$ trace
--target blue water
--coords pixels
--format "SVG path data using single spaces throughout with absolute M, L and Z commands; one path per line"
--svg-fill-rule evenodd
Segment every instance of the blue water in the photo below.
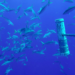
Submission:
M 75 53 L 75 38 L 73 37 L 67 37 L 67 38 L 69 41 L 68 42 L 70 53 L 71 55 L 66 56 L 68 57 L 62 56 L 54 56 L 52 55 L 57 53 L 57 49 L 59 49 L 59 45 L 51 44 L 47 44 L 43 46 L 42 45 L 40 41 L 46 42 L 49 41 L 53 40 L 58 42 L 58 39 L 56 26 L 55 19 L 63 18 L 64 20 L 66 32 L 67 33 L 75 34 L 75 26 L 73 25 L 71 25 L 71 23 L 75 23 L 75 19 L 73 18 L 75 15 L 75 10 L 73 11 L 69 14 L 63 15 L 63 13 L 68 7 L 73 6 L 75 5 L 75 0 L 73 3 L 65 2 L 63 1 L 65 0 L 51 0 L 52 4 L 49 5 L 40 15 L 37 13 L 40 8 L 46 4 L 47 4 L 48 0 L 47 0 L 43 3 L 42 4 L 42 0 L 7 0 L 5 1 L 8 2 L 3 4 L 8 7 L 9 5 L 9 8 L 17 10 L 17 7 L 20 5 L 22 5 L 19 12 L 16 15 L 15 11 L 9 11 L 11 12 L 4 11 L 3 16 L 9 19 L 13 22 L 14 26 L 10 25 L 8 25 L 8 22 L 2 17 L 0 17 L 0 27 L 4 27 L 4 29 L 0 30 L 0 46 L 3 46 L 1 47 L 0 48 L 0 54 L 3 54 L 1 53 L 5 52 L 2 58 L 1 56 L 0 59 L 1 59 L 5 56 L 9 56 L 9 58 L 11 58 L 11 54 L 13 54 L 15 58 L 10 63 L 6 65 L 2 66 L 2 65 L 4 62 L 4 61 L 8 60 L 8 57 L 5 58 L 4 60 L 0 61 L 0 75 L 5 75 L 5 73 L 10 64 L 10 67 L 13 69 L 7 74 L 10 75 L 75 75 L 75 59 L 74 61 Z M 36 23 L 40 23 L 41 28 L 36 28 L 36 30 L 34 31 L 42 30 L 42 35 L 40 35 L 40 38 L 44 36 L 44 35 L 47 31 L 47 29 L 52 30 L 52 29 L 56 31 L 56 33 L 51 34 L 49 37 L 35 40 L 34 35 L 33 37 L 31 36 L 28 38 L 32 41 L 31 45 L 33 48 L 28 49 L 24 49 L 24 51 L 22 52 L 16 53 L 10 49 L 13 47 L 14 47 L 13 40 L 14 39 L 7 39 L 9 36 L 7 32 L 9 32 L 11 36 L 16 35 L 20 38 L 15 40 L 18 41 L 21 45 L 22 41 L 21 40 L 25 41 L 24 40 L 24 38 L 21 38 L 20 40 L 21 35 L 17 34 L 14 34 L 14 30 L 17 30 L 26 27 L 26 21 L 29 21 L 29 25 L 36 22 Z M 30 12 L 28 12 L 28 16 L 25 16 L 25 14 L 22 18 L 18 19 L 17 20 L 18 16 L 19 16 L 23 14 L 23 9 L 25 9 L 31 6 L 33 6 L 34 11 L 35 11 L 40 18 L 41 19 L 30 20 L 30 17 L 34 15 Z M 16 61 L 15 59 L 16 58 L 23 54 L 25 54 L 26 55 L 23 57 L 21 57 L 21 59 L 25 59 L 25 56 L 27 57 L 28 61 L 25 61 L 25 64 L 27 65 L 22 64 L 22 61 Z M 34 53 L 33 50 L 40 50 L 45 49 L 46 47 L 46 49 L 43 54 Z M 9 46 L 9 50 L 6 51 L 2 51 L 2 48 L 8 46 Z M 63 68 L 59 65 L 61 64 L 64 68 Z M 0 0 L 1 3 L 4 0 Z M 0 10 L 2 9 L 0 6 Z M 8 45 L 10 42 L 10 46 Z M 19 44 L 18 49 L 20 46 Z M 35 46 L 38 45 L 38 47 Z M 1 16 L 1 12 L 0 14 Z

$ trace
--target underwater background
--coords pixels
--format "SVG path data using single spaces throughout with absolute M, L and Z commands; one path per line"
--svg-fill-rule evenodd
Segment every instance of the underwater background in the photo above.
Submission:
M 0 0 L 0 75 L 75 75 L 75 37 L 69 36 L 67 36 L 68 43 L 70 54 L 71 55 L 65 56 L 57 55 L 55 56 L 53 55 L 58 53 L 59 46 L 58 39 L 58 35 L 55 20 L 63 17 L 65 26 L 66 33 L 73 34 L 75 34 L 75 9 L 72 10 L 74 11 L 69 11 L 69 13 L 63 14 L 65 10 L 72 6 L 75 6 L 75 1 L 73 0 L 73 2 L 70 0 Z M 41 8 L 42 10 L 39 9 Z M 50 31 L 51 30 L 53 31 Z

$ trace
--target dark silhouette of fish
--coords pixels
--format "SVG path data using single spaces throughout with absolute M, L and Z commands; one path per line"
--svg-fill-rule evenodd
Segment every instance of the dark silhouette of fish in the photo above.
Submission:
M 75 8 L 75 6 L 71 6 L 73 7 L 70 7 L 66 10 L 64 11 L 63 15 L 68 14 L 74 10 Z
M 44 4 L 43 8 L 42 6 L 38 12 L 40 14 L 45 10 L 48 5 L 47 3 L 45 6 Z

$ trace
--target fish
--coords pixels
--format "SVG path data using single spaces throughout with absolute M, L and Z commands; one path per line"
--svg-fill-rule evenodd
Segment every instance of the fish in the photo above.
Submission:
M 30 25 L 30 28 L 34 29 L 38 27 L 40 28 L 41 27 L 40 24 L 42 23 L 32 23 L 34 24 Z
M 1 9 L 0 12 L 0 13 L 4 13 L 5 11 L 5 9 Z
M 50 44 L 54 43 L 53 39 L 52 41 L 48 41 L 44 43 L 44 42 L 41 41 L 42 45 L 49 44 Z
M 17 39 L 19 37 L 17 35 L 13 35 L 12 38 L 13 39 Z
M 17 13 L 20 11 L 21 5 L 20 5 L 16 8 L 18 9 L 14 12 Z
M 53 3 L 54 2 L 52 2 L 49 0 L 48 1 L 48 6 Z
M 3 66 L 8 64 L 12 61 L 6 61 L 0 66 Z
M 29 7 L 28 8 L 24 10 L 24 12 L 29 11 L 27 12 L 32 12 L 32 10 L 33 6 Z
M 23 36 L 32 36 L 33 35 L 35 31 L 33 29 L 27 28 L 23 34 Z
M 8 25 L 10 25 L 14 26 L 13 22 L 7 18 L 3 16 L 2 16 L 8 23 Z
M 32 46 L 28 45 L 30 46 L 25 46 L 25 48 L 30 49 L 34 47 Z
M 42 6 L 38 12 L 38 14 L 39 14 L 43 13 L 46 8 L 48 4 L 47 4 L 43 6 Z
M 57 54 L 53 54 L 53 56 L 60 56 L 60 53 L 55 53 Z
M 34 10 L 32 9 L 31 9 L 34 16 L 36 16 L 36 14 Z
M 12 69 L 11 67 L 10 69 L 10 65 L 6 70 L 5 75 L 9 75 L 8 74 Z
M 1 57 L 0 61 L 4 60 L 6 56 L 2 58 Z
M 68 14 L 74 10 L 75 10 L 75 6 L 72 6 L 70 7 L 64 11 L 63 15 Z
M 0 3 L 4 4 L 2 3 L 7 3 L 6 0 L 2 1 L 4 2 L 0 2 Z
M 43 38 L 46 38 L 50 36 L 51 32 L 47 32 L 49 33 L 44 34 Z
M 46 48 L 40 51 L 35 50 L 32 52 L 39 54 L 44 54 L 44 52 L 46 49 Z
M 23 13 L 22 15 L 21 15 L 16 19 L 19 19 L 23 17 Z
M 20 61 L 24 61 L 26 59 L 21 59 L 16 62 Z
M 9 7 L 7 7 L 1 3 L 0 2 L 0 6 L 4 8 L 5 10 L 9 11 Z
M 64 0 L 64 2 L 74 3 L 73 2 L 73 0 Z
M 24 56 L 26 55 L 24 54 L 20 55 L 20 56 L 16 58 L 16 62 L 17 61 L 23 57 Z
M 15 31 L 14 34 L 16 33 L 20 33 L 21 34 L 20 30 L 13 30 Z
M 47 0 L 42 0 L 42 2 L 45 2 Z
M 8 50 L 10 48 L 8 47 L 4 47 L 3 46 L 2 51 Z
M 61 63 L 60 65 L 61 69 L 64 69 L 64 67 Z
M 26 55 L 25 59 L 26 57 L 26 62 L 28 62 L 28 59 Z
M 20 30 L 21 32 L 25 32 L 26 29 L 25 28 L 21 28 Z
M 16 58 L 14 56 L 12 53 L 11 57 L 11 59 L 9 55 L 9 58 L 6 60 L 11 61 Z
M 63 70 L 59 70 L 65 75 L 67 75 Z
M 0 30 L 5 29 L 5 27 L 1 27 Z
M 21 51 L 25 48 L 25 45 L 27 44 L 23 43 L 20 45 Z
M 1 54 L 0 55 L 1 58 L 3 56 L 5 52 L 4 52 Z
M 38 19 L 40 19 L 40 17 L 38 16 L 32 17 L 34 16 L 30 17 L 32 21 L 33 20 L 37 18 Z
M 25 12 L 24 11 L 24 15 L 28 16 L 29 15 Z
M 38 36 L 42 34 L 41 31 L 43 30 L 38 30 L 34 35 L 34 36 Z
M 48 28 L 47 32 L 56 33 L 55 30 L 49 30 Z
M 75 17 L 75 16 L 73 17 L 74 19 Z

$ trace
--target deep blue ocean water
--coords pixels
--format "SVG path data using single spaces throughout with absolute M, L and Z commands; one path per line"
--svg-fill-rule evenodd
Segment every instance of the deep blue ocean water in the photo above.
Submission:
M 65 56 L 54 56 L 52 55 L 57 53 L 57 49 L 59 49 L 59 45 L 51 44 L 45 44 L 43 47 L 40 41 L 46 42 L 49 41 L 53 40 L 58 42 L 58 39 L 56 26 L 55 20 L 61 18 L 65 19 L 64 20 L 65 25 L 66 33 L 75 34 L 75 25 L 72 25 L 72 23 L 75 23 L 75 18 L 73 18 L 75 15 L 75 10 L 74 10 L 69 14 L 67 14 L 63 15 L 63 13 L 67 8 L 71 6 L 75 6 L 75 1 L 72 3 L 68 2 L 64 2 L 64 0 L 51 0 L 51 2 L 53 3 L 46 7 L 46 9 L 40 14 L 37 13 L 40 8 L 46 4 L 47 4 L 48 0 L 42 3 L 42 0 L 6 0 L 6 2 L 8 2 L 3 4 L 7 7 L 9 6 L 9 8 L 17 10 L 17 8 L 20 4 L 21 6 L 20 10 L 16 15 L 15 11 L 4 11 L 3 16 L 7 18 L 13 22 L 14 26 L 10 25 L 8 25 L 8 22 L 2 17 L 0 17 L 0 27 L 4 27 L 4 29 L 0 29 L 0 53 L 1 55 L 4 51 L 4 55 L 1 57 L 0 58 L 1 59 L 6 56 L 6 58 L 4 60 L 0 61 L 0 75 L 75 75 L 75 37 L 67 37 L 68 41 L 69 50 L 71 55 Z M 23 44 L 22 43 L 21 39 L 22 40 L 24 41 L 24 37 L 23 37 L 17 33 L 18 34 L 14 34 L 14 30 L 17 30 L 26 27 L 26 22 L 29 21 L 28 25 L 31 25 L 33 23 L 41 23 L 40 26 L 41 26 L 40 28 L 36 28 L 35 32 L 39 30 L 42 30 L 42 35 L 38 36 L 42 39 L 35 39 L 34 36 L 29 36 L 29 38 L 32 42 L 31 41 L 31 45 L 33 48 L 28 49 L 24 49 L 24 51 L 17 53 L 11 50 L 14 46 L 13 42 L 14 40 L 12 39 L 6 39 L 9 37 L 8 32 L 10 33 L 10 36 L 17 35 L 19 38 L 14 41 L 19 41 L 19 44 Z M 28 13 L 28 16 L 25 16 L 25 14 L 22 18 L 18 19 L 17 20 L 18 16 L 19 16 L 23 14 L 25 8 L 30 7 L 33 6 L 33 8 L 36 13 L 40 18 L 40 20 L 38 19 L 30 20 L 30 17 L 34 15 L 30 12 L 26 12 Z M 47 31 L 47 29 L 51 30 L 55 30 L 56 32 L 56 33 L 51 34 L 50 36 L 46 38 L 42 38 Z M 25 66 L 22 62 L 24 61 L 18 61 L 18 63 L 15 59 L 21 55 L 24 54 L 26 55 L 23 57 L 21 57 L 21 59 L 25 59 Z M 11 58 L 12 54 L 14 55 L 14 59 L 9 63 L 5 65 L 2 66 L 3 63 L 10 58 Z M 34 50 L 39 50 L 37 49 L 41 50 L 46 48 L 46 51 L 45 49 L 44 54 L 39 54 L 32 51 Z M 9 64 L 12 69 L 8 74 L 5 74 L 6 71 L 9 66 Z M 2 48 L 8 46 L 9 46 L 9 48 L 8 50 L 2 51 Z M 25 56 L 27 57 L 28 61 L 26 61 Z M 1 3 L 4 0 L 0 0 Z M 0 7 L 0 10 L 4 8 Z M 63 67 L 63 68 L 59 65 L 61 64 Z M 3 14 L 1 13 L 0 13 L 1 16 Z M 20 45 L 17 47 L 20 48 Z M 21 36 L 23 38 L 20 38 Z M 10 44 L 10 45 L 7 44 L 11 43 Z M 38 47 L 35 46 L 38 45 Z

